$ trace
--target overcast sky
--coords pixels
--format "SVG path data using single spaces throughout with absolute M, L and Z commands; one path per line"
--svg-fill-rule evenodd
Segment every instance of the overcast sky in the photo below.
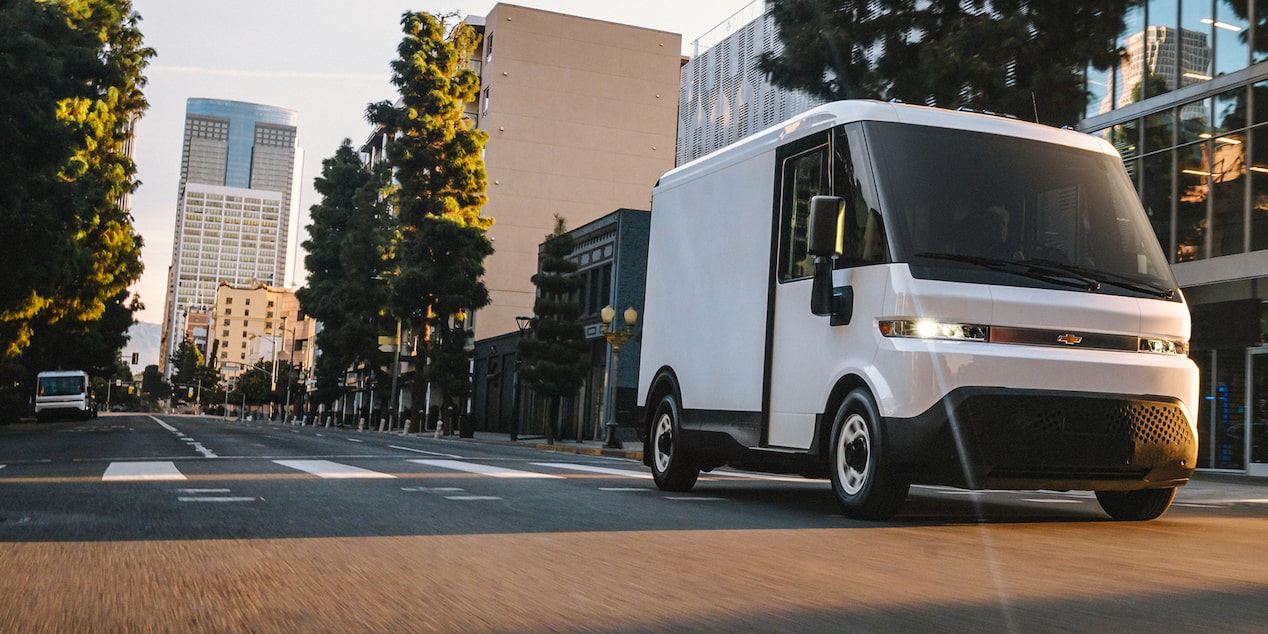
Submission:
M 399 18 L 405 10 L 485 16 L 496 3 L 490 0 L 456 0 L 449 2 L 385 0 L 308 0 L 301 3 L 276 0 L 221 0 L 209 3 L 184 0 L 133 0 L 133 6 L 143 19 L 140 25 L 146 44 L 158 52 L 146 73 L 149 81 L 144 91 L 150 107 L 139 125 L 135 153 L 141 185 L 132 202 L 136 228 L 146 242 L 142 255 L 147 271 L 134 289 L 147 308 L 136 316 L 141 322 L 161 323 L 167 270 L 171 261 L 185 104 L 192 97 L 238 100 L 294 109 L 298 114 L 298 144 L 305 154 L 302 177 L 300 235 L 304 238 L 308 209 L 319 200 L 312 186 L 323 159 L 332 155 L 343 138 L 363 142 L 371 131 L 363 116 L 367 103 L 395 99 L 389 66 L 401 37 Z M 751 0 L 518 0 L 512 4 L 673 32 L 682 35 L 684 47 L 750 4 Z

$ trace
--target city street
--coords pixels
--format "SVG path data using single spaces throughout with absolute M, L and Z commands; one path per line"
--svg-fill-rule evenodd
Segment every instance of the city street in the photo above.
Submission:
M 188 416 L 105 414 L 88 422 L 14 423 L 0 428 L 0 632 L 138 631 L 521 632 L 556 631 L 1264 631 L 1268 624 L 1268 484 L 1253 479 L 1205 475 L 1181 490 L 1172 509 L 1156 522 L 1110 522 L 1089 492 L 977 492 L 916 486 L 902 512 L 890 523 L 869 523 L 843 519 L 826 481 L 721 470 L 706 474 L 688 494 L 658 491 L 640 461 L 543 450 L 484 440 L 445 439 Z

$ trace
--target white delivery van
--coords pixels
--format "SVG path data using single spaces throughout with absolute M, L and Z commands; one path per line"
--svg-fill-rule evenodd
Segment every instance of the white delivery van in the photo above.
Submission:
M 92 399 L 88 375 L 82 371 L 46 371 L 37 374 L 34 410 L 38 421 L 62 416 L 86 419 L 97 415 L 96 406 Z
M 828 477 L 848 516 L 881 520 L 897 512 L 913 482 L 970 488 L 1092 490 L 1107 514 L 1118 519 L 1149 520 L 1162 514 L 1196 467 L 1197 369 L 1187 356 L 1191 316 L 1116 150 L 1095 136 L 995 116 L 869 101 L 831 103 L 666 173 L 654 188 L 638 396 L 645 460 L 662 490 L 689 490 L 701 472 L 721 466 Z

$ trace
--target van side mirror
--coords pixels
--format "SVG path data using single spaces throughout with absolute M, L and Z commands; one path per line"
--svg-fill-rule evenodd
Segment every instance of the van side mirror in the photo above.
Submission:
M 809 255 L 828 258 L 841 255 L 843 247 L 843 225 L 845 202 L 842 197 L 832 196 L 815 196 L 811 198 L 807 241 Z

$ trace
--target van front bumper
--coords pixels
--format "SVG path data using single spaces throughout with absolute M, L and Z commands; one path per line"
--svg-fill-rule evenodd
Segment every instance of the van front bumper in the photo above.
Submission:
M 978 489 L 1129 490 L 1179 486 L 1187 482 L 1196 467 L 1197 441 L 1190 415 L 1179 400 L 1173 398 L 993 388 L 958 388 L 917 418 L 884 419 L 884 431 L 894 466 L 916 483 L 946 485 Z

